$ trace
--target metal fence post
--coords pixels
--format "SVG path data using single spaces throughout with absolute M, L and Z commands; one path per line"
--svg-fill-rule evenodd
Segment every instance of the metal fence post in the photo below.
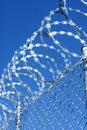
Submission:
M 85 87 L 86 99 L 86 108 L 87 106 L 87 46 L 83 46 L 82 49 L 83 56 L 84 66 L 84 73 L 85 83 Z

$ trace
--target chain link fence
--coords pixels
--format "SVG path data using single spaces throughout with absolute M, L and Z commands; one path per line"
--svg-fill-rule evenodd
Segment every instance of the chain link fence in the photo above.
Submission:
M 41 22 L 41 26 L 37 31 L 33 33 L 32 37 L 27 39 L 26 42 L 19 50 L 15 51 L 14 55 L 4 71 L 1 78 L 0 83 L 0 130 L 87 130 L 87 99 L 85 82 L 84 65 L 86 57 L 82 56 L 81 51 L 79 51 L 82 46 L 86 46 L 86 39 L 87 35 L 85 31 L 81 27 L 76 25 L 71 18 L 71 14 L 68 12 L 75 12 L 86 17 L 87 13 L 76 9 L 69 8 L 65 5 L 67 5 L 66 0 L 59 0 L 59 7 L 56 9 L 51 11 L 48 16 L 44 18 Z M 86 2 L 82 0 L 78 0 L 86 6 Z M 76 44 L 78 44 L 78 50 L 77 52 Z

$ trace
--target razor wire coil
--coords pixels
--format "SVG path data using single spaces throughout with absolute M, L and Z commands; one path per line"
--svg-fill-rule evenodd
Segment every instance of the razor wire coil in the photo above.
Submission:
M 75 130 L 73 129 L 82 130 L 87 130 L 87 117 L 86 98 L 84 80 L 84 75 L 83 64 L 84 58 L 79 51 L 79 54 L 72 49 L 69 44 L 67 45 L 67 39 L 69 39 L 68 41 L 72 41 L 73 38 L 78 43 L 79 47 L 86 46 L 87 40 L 87 34 L 82 27 L 77 25 L 74 21 L 74 19 L 70 17 L 69 12 L 75 12 L 87 18 L 87 12 L 82 11 L 78 9 L 74 9 L 70 7 L 67 7 L 67 0 L 59 0 L 59 7 L 56 9 L 51 11 L 48 16 L 44 18 L 41 22 L 41 26 L 37 31 L 33 33 L 32 37 L 27 39 L 25 45 L 21 46 L 19 50 L 15 51 L 14 55 L 12 58 L 10 63 L 8 63 L 7 67 L 4 71 L 1 78 L 0 83 L 0 126 L 1 130 L 9 130 L 7 129 L 16 130 L 27 130 L 25 129 L 32 130 L 51 130 L 49 129 L 56 130 Z M 78 0 L 86 6 L 87 4 L 84 0 Z M 66 41 L 61 41 L 63 36 Z M 25 120 L 26 112 L 28 115 Z M 26 124 L 27 128 L 23 125 Z M 14 126 L 13 128 L 10 126 Z M 66 25 L 68 28 L 67 30 Z

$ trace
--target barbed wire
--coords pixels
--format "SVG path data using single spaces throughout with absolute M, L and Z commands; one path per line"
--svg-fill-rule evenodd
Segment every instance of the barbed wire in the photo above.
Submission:
M 70 85 L 69 84 L 73 82 L 75 84 L 73 77 L 71 78 L 73 79 L 67 79 L 68 83 L 64 82 L 63 83 L 63 79 L 69 73 L 73 71 L 80 65 L 80 68 L 82 68 L 83 61 L 84 59 L 81 53 L 77 51 L 72 51 L 71 45 L 65 43 L 68 42 L 68 41 L 72 43 L 72 38 L 79 46 L 79 48 L 86 45 L 87 39 L 87 34 L 83 29 L 83 28 L 78 26 L 69 15 L 69 12 L 75 12 L 86 17 L 87 17 L 87 12 L 79 11 L 81 10 L 70 8 L 72 7 L 67 7 L 67 3 L 66 0 L 59 0 L 59 7 L 56 9 L 51 11 L 48 16 L 44 18 L 41 22 L 41 25 L 39 29 L 35 32 L 33 33 L 32 37 L 27 39 L 25 44 L 18 49 L 20 50 L 15 51 L 14 55 L 11 60 L 8 64 L 6 70 L 5 68 L 0 81 L 0 124 L 1 130 L 8 130 L 11 124 L 10 124 L 12 121 L 14 128 L 10 128 L 11 130 L 13 129 L 20 130 L 22 125 L 21 123 L 23 111 L 28 108 L 30 104 L 35 111 L 37 111 L 35 107 L 32 106 L 32 105 L 36 101 L 40 99 L 44 94 L 45 93 L 49 99 L 49 101 L 51 101 L 49 97 L 48 91 L 53 91 L 54 94 L 53 88 L 60 82 L 62 82 L 61 88 L 64 84 Z M 82 116 L 81 120 L 84 120 L 85 112 L 82 115 L 82 113 L 78 105 L 73 103 L 73 100 L 69 102 L 73 104 L 73 107 L 80 111 L 79 112 Z M 84 129 L 81 123 L 77 122 L 76 118 L 71 113 L 71 116 L 76 122 L 76 123 L 81 129 L 85 130 L 86 127 L 87 129 L 87 127 L 86 123 Z M 62 110 L 58 110 L 58 107 L 56 112 L 60 113 L 65 120 L 67 120 L 65 116 L 63 117 L 63 115 Z M 65 122 L 69 123 L 69 127 L 73 129 L 75 128 L 69 122 L 70 118 Z M 51 126 L 53 130 L 57 128 L 59 128 L 58 127 L 52 124 L 49 125 Z M 64 127 L 58 122 L 61 129 L 64 130 L 67 129 L 67 127 L 64 129 Z M 63 93 L 61 89 L 57 85 L 58 92 Z M 36 130 L 33 125 L 28 129 Z M 79 1 L 81 2 L 85 5 L 87 4 L 85 1 L 81 0 Z M 83 93 L 86 90 L 81 88 L 79 91 L 81 92 L 82 89 Z M 62 106 L 64 110 L 65 103 L 65 101 L 62 105 Z M 43 120 L 44 127 L 43 128 L 47 129 Z M 73 95 L 74 97 L 74 92 L 72 92 L 74 90 L 70 90 Z M 79 81 L 80 81 L 81 75 L 80 73 L 79 77 Z M 77 101 L 79 98 L 79 96 L 76 96 Z M 65 108 L 67 112 L 69 108 Z M 35 117 L 31 111 L 33 118 Z M 42 114 L 38 115 L 41 119 L 41 115 Z M 64 39 L 62 41 L 61 35 Z M 54 119 L 58 121 L 57 117 Z M 50 123 L 51 123 L 48 118 L 47 120 Z M 65 96 L 65 93 L 61 95 Z M 83 103 L 83 102 L 80 97 L 81 102 Z M 51 111 L 52 114 L 52 109 L 47 112 Z M 76 75 L 78 72 L 75 71 Z M 78 82 L 76 85 L 79 86 Z M 52 101 L 53 105 L 54 107 L 54 103 Z M 58 101 L 58 97 L 56 97 L 57 99 Z M 67 96 L 67 100 L 69 100 L 68 98 Z M 86 111 L 85 107 L 84 111 Z M 41 127 L 40 130 L 42 130 L 42 128 Z M 61 98 L 60 101 L 61 103 Z

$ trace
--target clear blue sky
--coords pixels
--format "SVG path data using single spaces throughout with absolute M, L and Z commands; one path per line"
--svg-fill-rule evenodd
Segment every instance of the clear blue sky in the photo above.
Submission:
M 13 55 L 15 50 L 17 50 L 20 46 L 24 44 L 27 38 L 31 36 L 33 32 L 39 28 L 41 20 L 45 17 L 44 16 L 48 15 L 49 11 L 56 8 L 58 3 L 58 1 L 56 0 L 50 0 L 52 1 L 46 0 L 0 0 L 0 76 L 3 71 L 3 68 L 5 68 L 7 64 L 10 60 Z
M 4 68 L 5 68 L 7 64 L 10 60 L 13 55 L 15 50 L 17 50 L 20 46 L 24 44 L 27 38 L 31 36 L 33 32 L 39 28 L 41 20 L 50 13 L 49 12 L 49 11 L 54 9 L 57 8 L 58 4 L 58 0 L 23 0 L 0 0 L 0 76 Z M 77 6 L 83 8 L 80 6 L 78 6 L 78 3 L 72 3 L 72 6 Z M 78 18 L 77 20 L 79 24 L 82 21 L 78 21 Z M 75 20 L 76 18 L 74 14 Z M 79 0 L 75 1 L 78 2 L 78 1 Z M 71 3 L 71 0 L 70 1 Z
M 27 38 L 31 36 L 34 31 L 38 30 L 39 26 L 40 28 L 40 23 L 42 19 L 50 13 L 48 12 L 58 7 L 58 0 L 0 0 L 0 75 L 2 74 L 3 70 L 4 67 L 5 69 L 7 65 L 10 61 L 13 55 L 15 50 L 19 49 L 19 47 L 25 43 Z M 74 12 L 71 16 L 74 20 L 79 26 L 82 25 L 82 26 L 87 33 L 85 26 L 86 28 L 87 26 L 87 19 L 82 19 L 85 17 L 80 17 L 79 15 L 78 18 Z M 70 49 L 77 50 L 77 52 L 80 51 L 81 46 L 78 45 L 80 45 L 79 42 L 77 42 L 73 40 L 66 39 L 66 40 L 67 45 L 69 45 Z M 87 10 L 87 6 L 85 9 L 81 3 L 79 4 L 77 2 L 81 0 L 68 0 L 66 1 L 72 2 L 70 6 L 77 8 L 79 8 L 85 11 Z M 61 36 L 61 41 L 65 42 L 64 41 L 64 40 Z

